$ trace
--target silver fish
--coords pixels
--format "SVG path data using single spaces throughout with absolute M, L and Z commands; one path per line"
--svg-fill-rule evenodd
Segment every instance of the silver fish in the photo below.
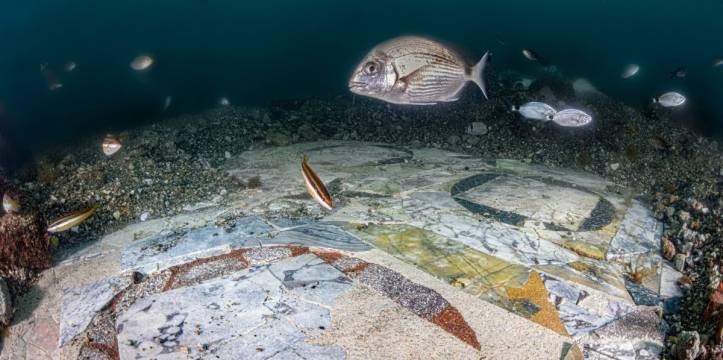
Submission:
M 720 57 L 718 58 L 713 59 L 712 64 L 713 67 L 718 67 L 722 65 L 723 65 L 723 58 Z
M 77 65 L 74 61 L 70 61 L 66 63 L 65 63 L 63 68 L 65 72 L 72 72 L 76 69 Z
M 528 60 L 534 61 L 538 61 L 538 55 L 533 51 L 529 49 L 524 49 L 523 48 L 522 53 Z
M 487 92 L 483 74 L 490 56 L 487 52 L 478 63 L 470 67 L 459 55 L 440 43 L 420 37 L 408 36 L 393 39 L 380 44 L 369 52 L 353 73 L 348 85 L 351 92 L 396 104 L 431 105 L 441 102 L 452 102 L 458 100 L 462 90 L 470 80 L 478 85 L 487 99 Z
M 687 68 L 682 66 L 674 70 L 671 74 L 671 78 L 685 78 L 687 75 Z
M 162 111 L 166 111 L 170 106 L 172 102 L 172 96 L 167 96 L 164 100 L 164 102 Z
M 225 97 L 223 97 L 218 100 L 218 104 L 221 106 L 228 106 L 230 105 L 230 101 Z
M 534 51 L 526 48 L 522 50 L 522 53 L 528 60 L 537 62 L 544 66 L 550 66 L 550 64 L 546 59 L 542 58 L 539 54 Z M 549 69 L 545 69 L 549 72 L 554 72 L 558 70 L 555 68 L 551 68 Z
M 621 76 L 623 79 L 627 79 L 637 75 L 640 69 L 640 66 L 635 64 L 631 64 L 626 67 Z
M 122 146 L 121 142 L 117 139 L 109 135 L 104 140 L 101 147 L 103 153 L 107 156 L 111 156 L 117 152 L 122 148 Z
M 561 126 L 570 127 L 576 127 L 583 126 L 589 124 L 592 120 L 592 116 L 582 111 L 575 109 L 567 109 L 558 112 L 554 115 L 552 121 L 556 123 Z
M 2 205 L 4 211 L 9 214 L 11 213 L 15 213 L 19 212 L 21 208 L 20 204 L 17 200 L 13 198 L 12 198 L 7 192 L 3 194 L 3 198 Z
M 142 71 L 148 69 L 154 62 L 153 58 L 147 55 L 140 55 L 135 58 L 131 61 L 130 66 L 133 70 L 138 71 Z
M 686 101 L 686 97 L 679 93 L 675 92 L 668 92 L 656 98 L 653 98 L 653 103 L 657 103 L 664 107 L 675 107 L 683 105 Z
M 545 103 L 537 102 L 529 102 L 521 106 L 512 106 L 512 111 L 518 112 L 526 118 L 531 119 L 537 120 L 548 121 L 552 120 L 557 111 L 553 108 Z

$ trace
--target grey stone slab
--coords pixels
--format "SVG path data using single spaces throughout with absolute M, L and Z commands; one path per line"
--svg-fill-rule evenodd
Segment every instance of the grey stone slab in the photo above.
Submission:
M 262 237 L 271 231 L 272 227 L 258 217 L 247 217 L 239 220 L 231 226 L 222 227 L 210 226 L 193 229 L 167 234 L 163 234 L 130 244 L 123 251 L 121 262 L 121 271 L 127 271 L 134 270 L 148 273 L 164 269 L 200 258 L 224 254 L 234 248 L 244 246 L 249 242 L 258 245 L 257 237 Z
M 109 278 L 80 287 L 65 290 L 62 302 L 60 327 L 59 342 L 60 347 L 65 345 L 76 336 L 84 331 L 98 312 L 105 308 L 112 299 L 131 284 L 131 280 L 129 276 L 122 276 Z
M 655 307 L 639 306 L 621 318 L 611 322 L 580 339 L 584 346 L 585 351 L 590 354 L 592 358 L 607 358 L 630 360 L 647 360 L 658 359 L 663 350 L 664 331 L 660 325 L 660 320 Z
M 326 305 L 332 305 L 337 297 L 349 291 L 353 285 L 343 274 L 311 253 L 299 256 L 280 260 L 275 263 L 258 266 L 231 274 L 217 280 L 190 287 L 177 289 L 151 296 L 139 301 L 117 317 L 116 325 L 121 358 L 146 359 L 185 359 L 187 354 L 220 359 L 266 359 L 282 353 L 285 358 L 317 358 L 340 359 L 345 357 L 342 348 L 303 344 L 305 337 L 316 334 L 331 327 L 330 311 Z M 314 286 L 332 281 L 336 286 L 331 292 L 323 286 Z
M 628 291 L 636 305 L 648 305 L 650 306 L 659 304 L 660 300 L 658 294 L 633 281 L 626 277 L 625 280 L 625 285 Z
M 615 258 L 644 253 L 659 249 L 660 245 L 659 237 L 662 231 L 662 224 L 653 217 L 651 211 L 635 200 L 632 206 L 628 208 L 621 223 L 617 232 L 613 238 L 608 249 L 607 255 L 608 259 Z
M 347 251 L 363 251 L 370 250 L 371 246 L 367 244 L 335 225 L 319 223 L 296 226 L 280 232 L 274 236 L 270 237 L 264 237 L 260 239 L 262 245 L 295 245 L 330 248 Z
M 677 281 L 684 275 L 672 267 L 672 266 L 667 263 L 663 263 L 661 271 L 660 298 L 667 299 L 679 297 L 683 295 L 678 285 L 677 286 Z
M 14 311 L 12 299 L 7 285 L 4 279 L 0 276 L 0 327 L 9 325 L 12 319 Z

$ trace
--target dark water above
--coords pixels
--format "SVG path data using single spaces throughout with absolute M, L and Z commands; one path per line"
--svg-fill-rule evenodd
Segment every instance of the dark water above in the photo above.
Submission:
M 474 62 L 487 50 L 493 51 L 495 71 L 514 70 L 534 76 L 540 72 L 540 66 L 525 59 L 520 53 L 523 47 L 533 48 L 554 63 L 567 78 L 585 77 L 607 95 L 637 107 L 645 107 L 651 97 L 670 90 L 679 90 L 690 98 L 683 115 L 691 117 L 702 132 L 719 138 L 723 133 L 723 67 L 712 68 L 712 58 L 723 55 L 723 0 L 682 1 L 565 1 L 549 2 L 509 0 L 495 2 L 402 0 L 393 2 L 310 0 L 268 0 L 264 1 L 204 0 L 44 1 L 0 2 L 0 132 L 10 152 L 35 150 L 91 132 L 122 129 L 159 118 L 165 96 L 174 96 L 170 114 L 197 111 L 213 106 L 222 95 L 236 105 L 262 105 L 277 99 L 329 97 L 348 93 L 346 82 L 355 65 L 371 47 L 382 41 L 403 34 L 418 34 L 440 39 L 462 50 Z M 150 72 L 134 73 L 127 64 L 138 54 L 151 54 L 156 61 Z M 47 62 L 65 86 L 51 93 L 38 66 Z M 643 68 L 636 78 L 621 81 L 620 74 L 628 63 L 637 63 Z M 686 79 L 671 79 L 669 74 L 678 66 L 688 66 Z M 62 73 L 63 63 L 72 60 L 79 66 L 72 74 Z

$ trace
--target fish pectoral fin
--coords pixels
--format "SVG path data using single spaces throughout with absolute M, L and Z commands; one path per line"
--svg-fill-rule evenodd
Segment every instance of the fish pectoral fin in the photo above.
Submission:
M 398 79 L 398 81 L 403 82 L 405 87 L 412 81 L 417 79 L 421 79 L 424 75 L 423 76 L 423 71 L 431 65 L 423 65 L 407 75 Z

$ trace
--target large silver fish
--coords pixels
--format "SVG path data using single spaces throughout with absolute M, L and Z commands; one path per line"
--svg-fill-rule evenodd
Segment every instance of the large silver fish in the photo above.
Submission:
M 441 102 L 452 102 L 459 99 L 461 91 L 470 80 L 478 85 L 487 99 L 487 93 L 484 78 L 484 70 L 489 58 L 489 52 L 485 54 L 477 64 L 470 66 L 456 53 L 438 42 L 420 37 L 408 36 L 393 39 L 385 42 L 372 49 L 355 70 L 349 82 L 349 88 L 353 93 L 378 99 L 395 104 L 432 105 Z

